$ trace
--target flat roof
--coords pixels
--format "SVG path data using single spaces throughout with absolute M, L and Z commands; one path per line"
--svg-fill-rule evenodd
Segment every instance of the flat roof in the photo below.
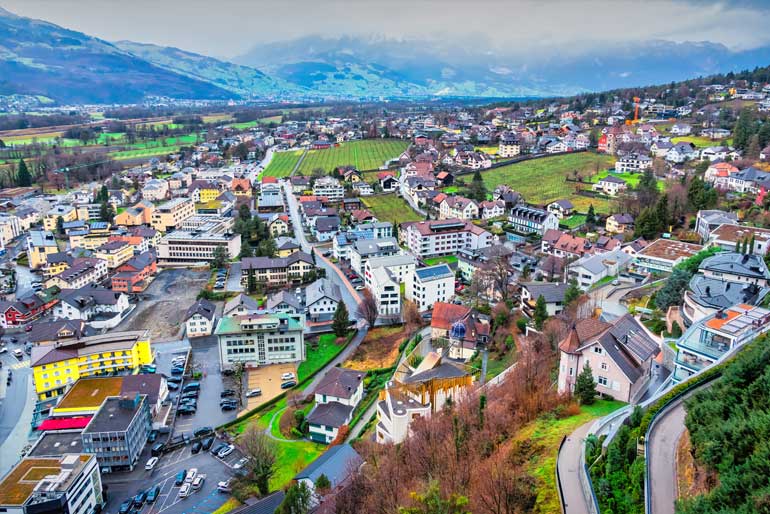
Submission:
M 705 248 L 702 245 L 666 239 L 657 239 L 639 252 L 638 255 L 672 261 L 672 262 L 680 258 L 690 258 Z
M 58 456 L 67 453 L 82 453 L 82 441 L 81 436 L 82 430 L 78 429 L 70 429 L 72 430 L 54 431 L 46 431 L 41 435 L 28 455 L 30 457 L 45 457 Z
M 141 407 L 142 402 L 146 401 L 146 395 L 141 395 L 140 401 L 133 403 L 134 397 L 128 398 L 114 397 L 106 398 L 101 407 L 94 416 L 88 426 L 84 429 L 84 433 L 113 432 L 119 432 L 126 431 L 134 417 Z M 123 400 L 131 404 L 131 408 L 122 407 Z
M 102 378 L 82 378 L 77 380 L 54 409 L 55 412 L 58 409 L 89 408 L 98 409 L 106 398 L 119 395 L 122 387 L 123 377 L 106 377 Z
M 50 475 L 58 475 L 62 469 L 61 458 L 47 458 L 27 457 L 20 461 L 11 472 L 6 475 L 0 483 L 0 505 L 7 506 L 20 506 L 27 500 L 40 480 Z M 84 463 L 90 459 L 92 455 L 78 455 L 78 459 L 81 465 L 74 468 L 79 471 Z

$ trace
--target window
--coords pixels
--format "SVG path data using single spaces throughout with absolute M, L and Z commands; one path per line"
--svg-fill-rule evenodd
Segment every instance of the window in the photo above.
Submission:
M 608 368 L 608 367 L 606 362 L 602 362 L 600 367 L 601 367 L 602 370 L 607 370 Z
M 602 376 L 598 376 L 597 382 L 601 385 L 603 386 L 607 386 L 608 384 L 608 380 L 607 378 Z
M 601 354 L 602 354 L 603 351 L 601 347 L 599 346 L 595 346 L 593 349 L 594 353 Z

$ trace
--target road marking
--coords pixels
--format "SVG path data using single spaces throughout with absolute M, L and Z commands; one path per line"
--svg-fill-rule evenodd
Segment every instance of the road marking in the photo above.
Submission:
M 14 363 L 9 366 L 12 369 L 20 369 L 24 368 L 29 367 L 30 361 L 28 360 L 18 362 Z

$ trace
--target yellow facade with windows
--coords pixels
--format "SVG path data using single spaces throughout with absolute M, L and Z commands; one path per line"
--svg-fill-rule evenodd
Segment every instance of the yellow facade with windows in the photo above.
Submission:
M 206 203 L 217 199 L 221 194 L 221 190 L 214 188 L 200 188 L 199 191 L 200 199 L 200 203 Z
M 83 346 L 79 341 L 74 344 L 45 347 L 33 348 L 33 363 L 32 367 L 35 389 L 39 400 L 46 400 L 63 394 L 69 386 L 84 377 L 106 375 L 112 373 L 131 372 L 144 364 L 149 364 L 154 361 L 149 338 L 145 332 L 142 337 L 136 338 L 132 341 L 127 340 L 125 344 L 109 342 L 110 334 L 81 339 L 82 342 L 91 339 L 101 339 L 107 342 Z M 53 356 L 45 359 L 35 359 L 35 352 L 48 349 Z M 75 349 L 77 355 L 66 355 L 72 352 L 69 347 L 80 347 Z M 35 361 L 42 361 L 46 363 L 35 364 Z

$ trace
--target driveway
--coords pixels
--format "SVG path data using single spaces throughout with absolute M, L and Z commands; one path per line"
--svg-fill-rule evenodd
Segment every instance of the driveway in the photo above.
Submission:
M 241 262 L 236 262 L 231 264 L 228 275 L 226 283 L 225 288 L 227 292 L 233 292 L 238 293 L 243 292 L 244 289 L 241 283 L 241 271 L 242 267 Z
M 582 465 L 582 449 L 587 433 L 595 421 L 591 421 L 583 425 L 568 436 L 558 456 L 557 465 L 564 498 L 564 506 L 565 514 L 589 514 L 588 505 L 581 484 L 580 476 Z

